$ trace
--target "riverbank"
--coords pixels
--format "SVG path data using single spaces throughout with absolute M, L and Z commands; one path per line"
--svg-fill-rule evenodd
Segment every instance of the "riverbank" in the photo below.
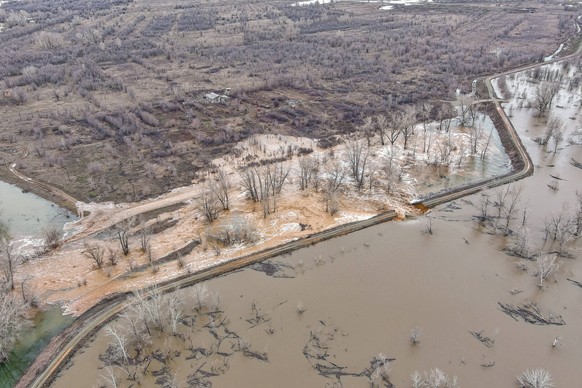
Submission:
M 44 381 L 51 378 L 63 365 L 63 361 L 72 355 L 85 338 L 115 316 L 122 308 L 124 294 L 110 295 L 111 302 L 105 302 L 83 314 L 77 320 L 82 323 L 74 326 L 78 329 L 69 331 L 65 335 L 61 336 L 52 343 L 46 354 L 39 356 L 39 362 L 35 364 L 23 378 L 18 386 L 23 387 L 28 386 L 37 374 L 44 370 L 43 376 L 37 381 Z M 365 220 L 343 225 L 314 234 L 305 236 L 296 241 L 289 242 L 283 245 L 277 245 L 271 248 L 243 257 L 235 257 L 230 261 L 221 263 L 195 273 L 183 275 L 178 278 L 163 283 L 162 289 L 171 289 L 190 285 L 196 282 L 233 271 L 255 262 L 260 261 L 305 247 L 327 239 L 333 238 L 396 218 L 396 212 L 389 212 Z M 492 183 L 488 181 L 464 187 L 446 195 L 441 194 L 433 198 L 429 198 L 425 200 L 431 207 L 437 204 L 449 201 L 451 195 L 457 196 L 468 195 L 460 192 L 474 192 L 488 186 Z M 45 364 L 55 349 L 59 349 L 60 356 L 49 365 Z M 519 145 L 515 144 L 516 155 L 520 155 L 519 150 Z M 526 163 L 516 163 L 516 165 L 526 166 Z M 100 319 L 95 318 L 97 313 Z M 524 172 L 520 171 L 516 172 L 520 174 Z
M 60 192 L 62 189 L 54 187 L 49 184 L 39 181 L 22 179 L 13 174 L 7 166 L 0 166 L 0 180 L 18 187 L 24 191 L 33 193 L 57 205 L 62 208 L 66 209 L 72 213 L 77 215 L 77 210 L 76 201 L 72 200 L 70 196 L 65 197 Z

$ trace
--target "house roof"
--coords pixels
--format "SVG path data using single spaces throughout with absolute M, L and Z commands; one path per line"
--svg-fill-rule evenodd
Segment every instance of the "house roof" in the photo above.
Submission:
M 220 95 L 214 92 L 212 92 L 207 94 L 206 93 L 205 98 L 212 100 L 216 99 L 220 97 Z

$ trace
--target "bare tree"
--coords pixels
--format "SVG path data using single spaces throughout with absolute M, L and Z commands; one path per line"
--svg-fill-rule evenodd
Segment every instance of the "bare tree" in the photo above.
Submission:
M 115 351 L 115 356 L 123 362 L 126 363 L 128 362 L 129 356 L 128 342 L 125 336 L 121 332 L 117 325 L 111 324 L 106 329 L 106 334 L 112 338 L 112 344 Z
M 475 125 L 470 127 L 469 132 L 470 137 L 469 139 L 470 147 L 470 151 L 471 155 L 473 155 L 477 154 L 477 150 L 478 148 L 479 142 L 483 136 L 483 127 L 480 125 Z
M 63 234 L 61 228 L 54 224 L 50 224 L 50 225 L 44 228 L 42 232 L 43 238 L 43 242 L 44 246 L 48 249 L 56 249 L 59 245 Z
M 215 182 L 211 181 L 211 190 L 215 195 L 217 199 L 220 203 L 222 207 L 222 210 L 229 210 L 230 204 L 230 196 L 229 194 L 231 187 L 230 181 L 224 169 L 218 169 L 215 176 L 216 180 Z
M 301 190 L 306 190 L 308 187 L 313 186 L 314 181 L 318 180 L 319 170 L 319 163 L 318 159 L 312 156 L 307 156 L 299 159 L 298 163 L 299 165 L 298 175 L 299 179 L 299 186 Z
M 360 129 L 363 135 L 367 142 L 367 146 L 370 147 L 371 145 L 371 138 L 373 137 L 374 133 L 374 125 L 373 118 L 369 116 L 364 119 L 364 123 L 360 126 Z
M 415 326 L 410 330 L 409 337 L 409 338 L 411 345 L 416 345 L 420 342 L 422 334 L 422 330 L 421 330 L 420 326 Z
M 182 295 L 167 296 L 168 309 L 169 321 L 171 329 L 172 335 L 178 335 L 178 325 L 182 318 L 183 308 L 182 299 Z
M 416 119 L 414 107 L 407 107 L 396 122 L 396 126 L 397 126 L 404 139 L 403 148 L 406 149 L 408 148 L 408 144 L 411 138 L 414 134 L 414 130 Z
M 117 224 L 115 228 L 117 235 L 123 254 L 127 256 L 129 253 L 129 232 L 131 227 L 133 223 L 133 217 L 128 219 L 124 220 Z
M 416 107 L 417 119 L 421 122 L 423 130 L 424 136 L 423 148 L 423 152 L 425 152 L 426 144 L 426 140 L 428 128 L 428 124 L 430 120 L 431 116 L 431 110 L 432 108 L 430 103 L 426 101 L 422 101 L 417 103 Z
M 444 102 L 437 108 L 437 120 L 439 120 L 439 131 L 443 131 L 448 132 L 451 127 L 451 121 L 456 115 L 455 110 L 451 104 L 452 103 Z
M 323 193 L 324 195 L 325 211 L 333 215 L 340 209 L 338 209 L 339 203 L 337 197 L 338 192 L 342 186 L 345 176 L 345 172 L 340 162 L 335 161 L 325 169 L 324 174 Z
M 564 123 L 560 118 L 556 117 L 551 117 L 548 121 L 546 125 L 546 130 L 543 137 L 534 139 L 540 144 L 545 146 L 549 143 L 550 139 L 555 138 L 556 134 L 560 140 L 555 143 L 555 147 L 554 154 L 557 150 L 557 147 L 559 142 L 563 141 L 564 131 Z
M 254 202 L 260 202 L 264 191 L 264 187 L 266 186 L 266 182 L 263 181 L 263 177 L 258 168 L 254 167 L 247 167 L 241 171 L 241 184 L 247 193 L 248 197 Z
M 438 368 L 434 368 L 427 372 L 426 371 L 422 373 L 415 370 L 410 376 L 412 383 L 413 388 L 458 388 L 459 386 L 456 376 L 450 377 L 444 372 Z
M 0 268 L 3 272 L 6 283 L 9 290 L 14 290 L 14 273 L 17 266 L 20 262 L 20 257 L 14 250 L 11 239 L 0 238 Z
M 400 123 L 402 119 L 403 113 L 400 111 L 394 111 L 388 116 L 386 125 L 387 125 L 386 137 L 392 147 L 393 147 L 395 143 L 398 139 L 401 134 L 401 127 Z
M 105 262 L 104 257 L 105 252 L 104 248 L 97 244 L 92 244 L 86 241 L 84 244 L 84 249 L 83 253 L 89 258 L 94 261 L 98 268 L 102 268 Z
M 557 83 L 546 81 L 542 81 L 538 86 L 535 91 L 534 98 L 532 102 L 533 107 L 537 110 L 539 118 L 550 108 L 557 93 L 559 91 L 560 85 Z
M 509 233 L 511 220 L 513 219 L 517 210 L 517 207 L 520 201 L 521 194 L 523 190 L 522 186 L 515 187 L 510 185 L 511 186 L 506 187 L 510 194 L 506 196 L 506 200 L 502 209 L 505 220 L 504 235 L 508 235 Z
M 543 369 L 535 369 L 531 370 L 527 370 L 520 375 L 516 377 L 519 388 L 550 388 L 554 387 L 553 380 L 551 374 L 547 371 Z
M 101 385 L 102 384 L 106 387 L 114 388 L 118 388 L 120 386 L 117 380 L 117 378 L 115 374 L 114 366 L 110 365 L 104 367 L 104 373 L 100 376 L 101 381 Z
M 255 202 L 261 202 L 264 218 L 272 212 L 276 211 L 277 203 L 277 197 L 281 192 L 288 177 L 290 172 L 289 168 L 284 166 L 282 163 L 264 165 L 260 168 L 254 167 L 244 169 L 241 173 L 241 183 L 250 198 Z
M 381 145 L 384 146 L 388 136 L 387 137 L 389 130 L 389 122 L 385 115 L 377 115 L 376 118 L 376 123 L 378 130 L 378 131 L 380 138 Z
M 536 270 L 535 274 L 539 281 L 538 283 L 538 287 L 541 288 L 543 287 L 543 282 L 552 274 L 558 270 L 560 263 L 558 260 L 558 256 L 554 254 L 547 254 L 542 256 L 538 257 L 536 266 Z
M 511 184 L 498 189 L 494 193 L 494 199 L 493 206 L 497 208 L 497 215 L 495 225 L 496 229 L 499 222 L 503 217 L 505 220 L 503 232 L 506 236 L 509 232 L 509 229 L 511 221 L 514 217 L 517 210 L 517 206 L 519 203 L 522 191 L 522 187 L 520 186 L 515 187 Z
M 525 226 L 521 226 L 515 234 L 511 243 L 508 248 L 508 250 L 510 253 L 522 258 L 529 259 L 532 257 L 533 250 L 533 246 L 532 241 L 529 230 Z
M 194 307 L 198 313 L 204 308 L 207 307 L 208 301 L 209 303 L 210 294 L 207 287 L 205 283 L 198 283 L 193 287 L 191 289 L 194 303 Z
M 25 304 L 14 294 L 9 292 L 0 292 L 0 364 L 4 362 L 10 353 L 20 333 L 27 325 L 27 321 L 23 318 L 26 308 Z
M 212 191 L 208 190 L 201 194 L 198 200 L 199 204 L 199 207 L 208 223 L 211 223 L 218 218 L 219 212 L 219 204 L 216 195 Z
M 140 242 L 140 247 L 142 251 L 142 252 L 146 252 L 148 248 L 150 240 L 151 234 L 151 229 L 148 225 L 147 227 L 144 219 L 140 219 L 140 228 L 139 232 Z
M 463 127 L 468 127 L 473 125 L 473 121 L 472 118 L 474 117 L 472 113 L 473 109 L 474 99 L 472 96 L 466 95 L 457 95 L 457 105 L 459 109 L 459 125 Z
M 488 194 L 482 194 L 481 198 L 479 202 L 479 209 L 480 213 L 478 217 L 477 217 L 481 225 L 485 224 L 485 223 L 489 218 L 489 207 L 491 204 L 490 195 Z
M 112 266 L 113 266 L 117 265 L 118 259 L 118 251 L 115 250 L 111 248 L 108 248 L 108 263 Z
M 559 118 L 555 117 L 548 121 L 548 127 L 552 127 L 551 131 L 554 142 L 554 154 L 556 153 L 558 148 L 560 144 L 564 138 L 565 126 L 564 121 Z
M 355 140 L 347 143 L 346 148 L 346 157 L 350 170 L 351 176 L 358 190 L 360 190 L 364 187 L 364 183 L 368 158 L 369 156 L 369 150 L 361 140 Z

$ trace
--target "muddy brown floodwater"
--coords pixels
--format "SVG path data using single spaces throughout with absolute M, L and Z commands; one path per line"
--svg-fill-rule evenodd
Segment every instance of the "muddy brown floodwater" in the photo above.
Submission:
M 582 378 L 582 289 L 566 279 L 582 280 L 580 240 L 569 243 L 570 258 L 560 258 L 561 267 L 540 289 L 534 276 L 535 262 L 530 260 L 527 271 L 517 268 L 518 259 L 503 253 L 508 238 L 493 234 L 491 228 L 482 228 L 474 221 L 482 193 L 437 207 L 424 217 L 380 225 L 316 245 L 270 261 L 285 264 L 276 277 L 249 268 L 205 282 L 209 290 L 220 295 L 222 316 L 228 316 L 229 328 L 248 341 L 254 351 L 267 353 L 268 362 L 245 357 L 239 352 L 230 355 L 228 370 L 208 379 L 217 387 L 311 387 L 338 386 L 338 378 L 320 376 L 303 353 L 312 333 L 327 338 L 327 360 L 354 373 L 362 372 L 379 353 L 395 359 L 391 364 L 390 381 L 399 387 L 411 386 L 409 376 L 413 371 L 437 367 L 458 378 L 461 387 L 515 387 L 515 376 L 526 369 L 545 368 L 553 375 L 556 387 L 578 387 Z M 513 97 L 508 104 L 514 106 L 512 120 L 536 166 L 534 175 L 517 183 L 523 189 L 520 209 L 512 225 L 517 228 L 525 204 L 528 212 L 527 224 L 537 251 L 554 249 L 543 242 L 543 220 L 560 211 L 567 201 L 573 210 L 576 203 L 575 190 L 582 190 L 582 170 L 571 165 L 571 157 L 582 162 L 582 146 L 563 141 L 554 155 L 552 144 L 546 151 L 532 140 L 545 132 L 545 119 L 536 119 L 532 109 L 518 108 L 521 99 Z M 83 350 L 78 352 L 53 383 L 52 387 L 94 386 L 104 372 L 98 355 L 107 349 L 110 338 L 101 330 Z M 515 305 L 533 302 L 546 317 L 562 317 L 566 325 L 535 325 L 511 318 L 499 309 L 498 302 Z M 561 90 L 550 115 L 562 116 L 568 128 L 566 139 L 578 128 L 579 91 Z M 170 345 L 181 352 L 167 365 L 183 387 L 190 376 L 203 363 L 212 361 L 201 356 L 186 361 L 188 353 L 175 337 Z M 181 332 L 189 331 L 197 346 L 208 348 L 213 340 L 202 328 L 205 317 L 199 317 L 200 324 L 192 329 L 182 326 Z M 532 90 L 525 71 L 506 81 L 515 97 Z M 253 300 L 264 315 L 265 322 L 253 327 L 248 321 Z M 342 387 L 369 386 L 366 377 L 342 376 Z M 421 327 L 420 344 L 411 347 L 408 334 L 413 327 Z M 468 332 L 481 332 L 495 341 L 492 347 L 487 347 Z M 143 386 L 155 386 L 157 377 L 150 374 L 142 380 Z M 547 187 L 554 179 L 551 175 L 560 177 L 558 191 Z M 431 218 L 434 235 L 423 233 Z M 556 336 L 562 338 L 558 346 L 551 347 Z M 152 365 L 150 372 L 160 370 L 162 365 Z M 298 314 L 298 301 L 306 310 Z

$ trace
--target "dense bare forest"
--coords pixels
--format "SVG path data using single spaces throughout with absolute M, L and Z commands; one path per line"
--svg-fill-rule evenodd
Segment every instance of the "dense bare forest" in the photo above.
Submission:
M 191 182 L 202 171 L 212 168 L 211 160 L 232 150 L 231 144 L 257 133 L 291 134 L 319 139 L 320 148 L 334 144 L 337 134 L 353 132 L 364 125 L 366 117 L 381 114 L 389 116 L 409 105 L 424 105 L 420 111 L 433 118 L 445 115 L 457 89 L 469 92 L 473 77 L 540 60 L 576 32 L 576 8 L 552 1 L 498 2 L 438 1 L 383 10 L 378 3 L 340 2 L 321 5 L 298 6 L 282 1 L 180 1 L 126 1 L 122 0 L 70 1 L 7 1 L 0 10 L 0 48 L 0 103 L 3 117 L 0 128 L 2 176 L 9 176 L 7 165 L 15 160 L 8 151 L 15 145 L 24 150 L 16 166 L 22 173 L 65 189 L 78 199 L 127 201 L 145 198 Z

